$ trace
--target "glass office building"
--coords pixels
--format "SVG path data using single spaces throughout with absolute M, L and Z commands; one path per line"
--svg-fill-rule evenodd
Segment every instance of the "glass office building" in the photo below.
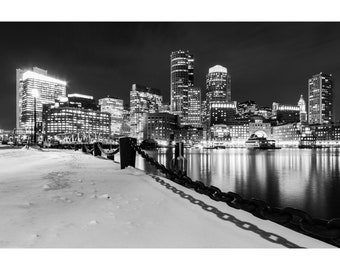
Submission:
M 194 59 L 192 54 L 188 51 L 177 50 L 171 53 L 170 58 L 170 86 L 171 110 L 173 114 L 179 115 L 181 125 L 188 125 L 188 88 L 194 86 Z
M 206 77 L 207 100 L 208 104 L 210 102 L 216 101 L 229 102 L 231 101 L 231 77 L 227 70 L 228 69 L 224 67 L 219 65 L 215 65 L 214 67 L 209 68 L 209 72 Z
M 201 101 L 201 89 L 198 87 L 189 87 L 188 90 L 188 118 L 187 125 L 189 125 L 195 127 L 202 127 L 202 122 Z
M 106 97 L 98 100 L 98 103 L 102 112 L 106 112 L 110 113 L 111 117 L 111 134 L 114 135 L 121 135 L 122 131 L 123 115 L 123 110 L 124 108 L 122 99 L 110 97 Z
M 334 104 L 333 88 L 334 83 L 333 78 L 331 74 L 329 75 L 321 72 L 321 73 L 315 75 L 308 80 L 308 124 L 325 124 L 329 123 L 334 122 L 333 108 Z
M 44 105 L 43 116 L 44 134 L 48 136 L 63 135 L 76 135 L 79 137 L 90 137 L 94 138 L 99 136 L 106 137 L 110 135 L 111 119 L 109 112 L 102 112 L 98 110 L 89 109 L 84 106 L 79 106 L 79 104 L 72 104 L 69 100 L 69 98 L 64 98 L 52 105 L 53 104 Z
M 209 127 L 219 124 L 230 124 L 234 122 L 235 122 L 236 112 L 236 102 L 221 102 L 215 101 L 217 102 L 211 102 L 209 108 L 209 113 L 210 111 L 209 118 Z
M 146 117 L 145 119 L 147 113 L 154 113 L 158 112 L 162 106 L 162 97 L 159 89 L 149 87 L 137 84 L 133 84 L 130 93 L 130 114 L 131 126 L 130 124 L 131 132 L 131 136 L 135 137 L 139 140 L 143 140 L 143 136 L 146 126 Z
M 36 101 L 36 119 L 37 123 L 42 123 L 42 112 L 44 104 L 54 104 L 55 100 L 66 96 L 66 81 L 55 78 L 56 77 L 49 76 L 47 71 L 36 67 L 31 70 L 26 70 L 16 69 L 16 126 L 17 130 L 23 130 L 27 134 L 33 134 L 34 130 L 34 95 L 33 97 L 34 90 L 37 94 Z

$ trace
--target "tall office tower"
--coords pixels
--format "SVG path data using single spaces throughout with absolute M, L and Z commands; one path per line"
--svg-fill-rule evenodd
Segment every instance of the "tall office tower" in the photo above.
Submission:
M 34 100 L 34 95 L 36 95 L 36 123 L 42 122 L 42 110 L 44 104 L 52 104 L 61 97 L 66 97 L 66 81 L 57 79 L 48 75 L 47 70 L 43 70 L 34 66 L 32 70 L 26 70 L 16 69 L 16 128 L 19 130 L 24 130 L 25 133 L 33 134 L 34 130 L 34 113 L 35 109 Z
M 188 90 L 188 119 L 187 124 L 192 126 L 195 127 L 202 127 L 201 104 L 201 89 L 198 87 L 189 87 Z
M 190 54 L 189 51 L 184 51 L 180 50 L 171 53 L 170 58 L 171 61 L 170 66 L 170 84 L 171 110 L 173 114 L 179 115 L 181 125 L 188 125 L 188 88 L 194 86 L 194 60 L 193 55 Z
M 300 122 L 303 123 L 307 123 L 307 118 L 306 105 L 305 101 L 303 97 L 303 95 L 301 95 L 299 101 L 298 100 L 298 104 L 300 111 Z
M 130 93 L 130 108 L 131 130 L 131 136 L 135 137 L 139 140 L 141 140 L 145 137 L 143 136 L 146 126 L 146 113 L 154 113 L 158 112 L 162 105 L 162 97 L 159 89 L 144 86 L 136 84 L 133 84 Z
M 98 100 L 98 103 L 102 112 L 109 112 L 111 116 L 111 134 L 114 135 L 119 135 L 122 133 L 123 113 L 123 108 L 124 110 L 123 104 L 123 100 L 118 98 L 111 97 L 107 97 Z
M 214 67 L 209 68 L 209 72 L 206 77 L 207 100 L 208 103 L 218 101 L 226 102 L 230 102 L 231 100 L 231 77 L 227 70 L 228 69 L 224 67 L 219 65 L 215 65 Z
M 309 124 L 326 124 L 334 121 L 333 108 L 333 103 L 334 99 L 333 94 L 333 86 L 334 82 L 331 74 L 325 74 L 321 72 L 321 73 L 315 75 L 308 80 L 308 120 Z

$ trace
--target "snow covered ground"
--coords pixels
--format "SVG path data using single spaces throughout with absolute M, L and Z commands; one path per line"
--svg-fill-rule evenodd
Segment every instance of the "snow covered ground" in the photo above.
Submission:
M 79 151 L 66 150 L 2 149 L 0 153 L 0 247 L 55 247 L 79 248 L 108 247 L 123 248 L 127 247 L 154 248 L 160 247 L 221 248 L 266 248 L 301 247 L 328 248 L 332 246 L 290 230 L 269 221 L 261 220 L 245 212 L 231 208 L 223 203 L 214 201 L 205 196 L 180 186 L 166 179 L 152 176 L 134 168 L 120 169 L 120 165 L 109 160 L 86 155 Z

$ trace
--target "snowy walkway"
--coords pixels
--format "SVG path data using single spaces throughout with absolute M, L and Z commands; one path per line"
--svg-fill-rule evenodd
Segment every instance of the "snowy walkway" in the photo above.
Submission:
M 0 247 L 115 247 L 120 248 L 129 247 L 152 248 L 161 247 L 197 247 L 242 248 L 323 247 L 332 247 L 326 243 L 310 238 L 268 221 L 261 220 L 245 212 L 231 208 L 223 203 L 214 201 L 205 196 L 180 186 L 166 179 L 150 176 L 141 171 L 131 168 L 120 170 L 119 164 L 71 150 L 55 150 L 43 151 L 18 149 L 20 150 L 0 150 Z

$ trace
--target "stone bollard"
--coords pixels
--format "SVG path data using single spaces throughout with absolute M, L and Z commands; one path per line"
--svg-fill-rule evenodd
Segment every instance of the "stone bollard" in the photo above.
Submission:
M 177 142 L 175 148 L 175 157 L 171 162 L 171 169 L 180 175 L 186 175 L 187 173 L 187 161 L 185 157 L 184 156 L 184 143 L 182 142 Z
M 120 138 L 120 157 L 121 169 L 123 169 L 129 166 L 135 167 L 136 153 L 136 151 L 131 147 L 130 140 L 132 140 L 132 143 L 136 144 L 137 142 L 138 141 L 134 138 L 126 137 L 122 138 Z
M 96 142 L 94 143 L 93 144 L 94 149 L 93 154 L 95 156 L 101 156 L 101 151 L 98 146 L 99 142 Z
M 175 159 L 176 159 L 180 156 L 184 156 L 184 143 L 182 142 L 177 142 L 175 146 Z

